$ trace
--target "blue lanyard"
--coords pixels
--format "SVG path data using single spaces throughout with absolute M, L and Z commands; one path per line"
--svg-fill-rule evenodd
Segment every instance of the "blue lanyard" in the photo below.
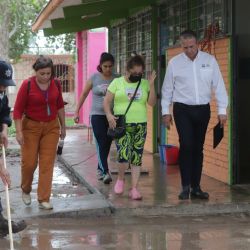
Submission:
M 44 96 L 45 96 L 47 105 L 47 113 L 49 117 L 50 115 L 50 110 L 48 102 L 49 90 L 50 84 L 48 85 L 47 92 L 47 97 L 44 92 L 40 87 L 38 84 L 37 85 Z M 37 84 L 36 77 L 35 79 L 35 80 Z

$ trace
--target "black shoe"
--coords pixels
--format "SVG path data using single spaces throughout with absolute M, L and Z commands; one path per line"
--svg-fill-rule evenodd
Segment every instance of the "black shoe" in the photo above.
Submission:
M 179 195 L 178 198 L 184 200 L 185 199 L 189 199 L 189 194 L 190 190 L 189 192 L 189 186 L 183 186 Z
M 207 199 L 209 198 L 209 194 L 207 192 L 203 192 L 200 187 L 196 187 L 198 188 L 191 188 L 191 196 L 196 198 L 203 199 Z
M 13 233 L 17 233 L 23 230 L 27 227 L 27 223 L 23 220 L 22 221 L 14 222 L 12 220 L 11 224 L 12 222 L 12 231 Z M 3 237 L 7 235 L 8 234 L 9 234 L 8 222 L 5 218 L 3 221 L 0 221 L 0 236 Z

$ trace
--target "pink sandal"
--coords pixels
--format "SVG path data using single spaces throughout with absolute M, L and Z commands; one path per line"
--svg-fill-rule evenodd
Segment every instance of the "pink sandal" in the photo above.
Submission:
M 114 188 L 114 190 L 115 194 L 120 195 L 122 195 L 124 191 L 124 187 L 125 181 L 122 181 L 118 179 Z
M 131 189 L 129 193 L 129 197 L 135 200 L 141 200 L 142 198 L 141 194 L 138 192 L 137 188 L 132 188 L 134 189 Z

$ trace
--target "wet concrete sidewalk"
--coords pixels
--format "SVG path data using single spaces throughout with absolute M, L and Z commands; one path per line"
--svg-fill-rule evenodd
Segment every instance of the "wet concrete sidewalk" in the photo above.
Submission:
M 113 174 L 113 182 L 106 186 L 102 181 L 98 181 L 95 174 L 98 162 L 94 142 L 90 145 L 87 141 L 87 129 L 83 130 L 72 130 L 68 131 L 63 150 L 63 154 L 59 160 L 63 162 L 91 191 L 96 194 L 100 193 L 106 200 L 108 204 L 107 207 L 111 211 L 106 210 L 105 214 L 120 216 L 151 216 L 174 215 L 198 215 L 224 213 L 245 212 L 250 212 L 250 190 L 237 186 L 230 187 L 226 184 L 204 175 L 202 177 L 201 185 L 202 189 L 210 194 L 209 200 L 205 200 L 193 199 L 181 201 L 178 198 L 181 186 L 179 170 L 178 166 L 168 165 L 161 163 L 158 154 L 144 153 L 142 166 L 143 170 L 149 170 L 149 174 L 143 174 L 140 179 L 138 189 L 143 197 L 142 201 L 131 200 L 128 196 L 131 183 L 131 174 L 126 174 L 125 190 L 124 194 L 120 196 L 115 195 L 113 190 L 118 176 Z M 113 143 L 109 158 L 109 166 L 110 170 L 116 170 L 116 148 Z
M 87 188 L 76 178 L 68 170 L 63 164 L 58 161 L 55 162 L 53 177 L 51 196 L 50 201 L 54 208 L 53 210 L 47 210 L 39 209 L 37 198 L 38 178 L 39 166 L 34 175 L 31 195 L 32 201 L 31 205 L 27 206 L 22 202 L 22 192 L 20 187 L 21 179 L 21 154 L 19 145 L 17 145 L 15 138 L 10 138 L 8 148 L 6 151 L 6 155 L 7 167 L 10 174 L 12 183 L 9 191 L 11 211 L 11 216 L 13 220 L 22 219 L 26 219 L 34 217 L 47 218 L 54 217 L 52 218 L 61 217 L 77 217 L 78 215 L 84 217 L 93 216 L 93 211 L 97 216 L 100 211 L 102 216 L 106 209 L 109 211 L 108 204 L 99 193 L 94 194 Z M 0 195 L 4 209 L 3 213 L 7 218 L 6 203 L 5 188 L 2 182 L 0 180 Z

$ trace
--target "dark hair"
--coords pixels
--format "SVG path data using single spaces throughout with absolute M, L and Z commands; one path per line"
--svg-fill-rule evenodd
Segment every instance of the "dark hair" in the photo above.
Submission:
M 188 39 L 195 38 L 195 41 L 197 41 L 197 37 L 196 33 L 192 30 L 184 30 L 180 35 L 180 39 L 183 38 L 184 39 Z
M 32 68 L 36 71 L 40 70 L 41 69 L 47 68 L 51 68 L 51 77 L 54 78 L 55 76 L 55 71 L 54 67 L 53 62 L 50 58 L 41 56 L 42 57 L 39 57 L 33 65 Z
M 102 69 L 101 66 L 104 62 L 108 62 L 108 61 L 112 62 L 113 66 L 115 61 L 113 55 L 109 53 L 105 52 L 101 54 L 99 65 L 97 66 L 97 70 L 102 73 Z
M 134 56 L 131 56 L 127 62 L 127 65 L 126 66 L 128 70 L 133 68 L 135 66 L 142 66 L 143 70 L 145 69 L 145 65 L 143 57 L 140 55 L 135 54 L 137 53 L 133 53 Z

